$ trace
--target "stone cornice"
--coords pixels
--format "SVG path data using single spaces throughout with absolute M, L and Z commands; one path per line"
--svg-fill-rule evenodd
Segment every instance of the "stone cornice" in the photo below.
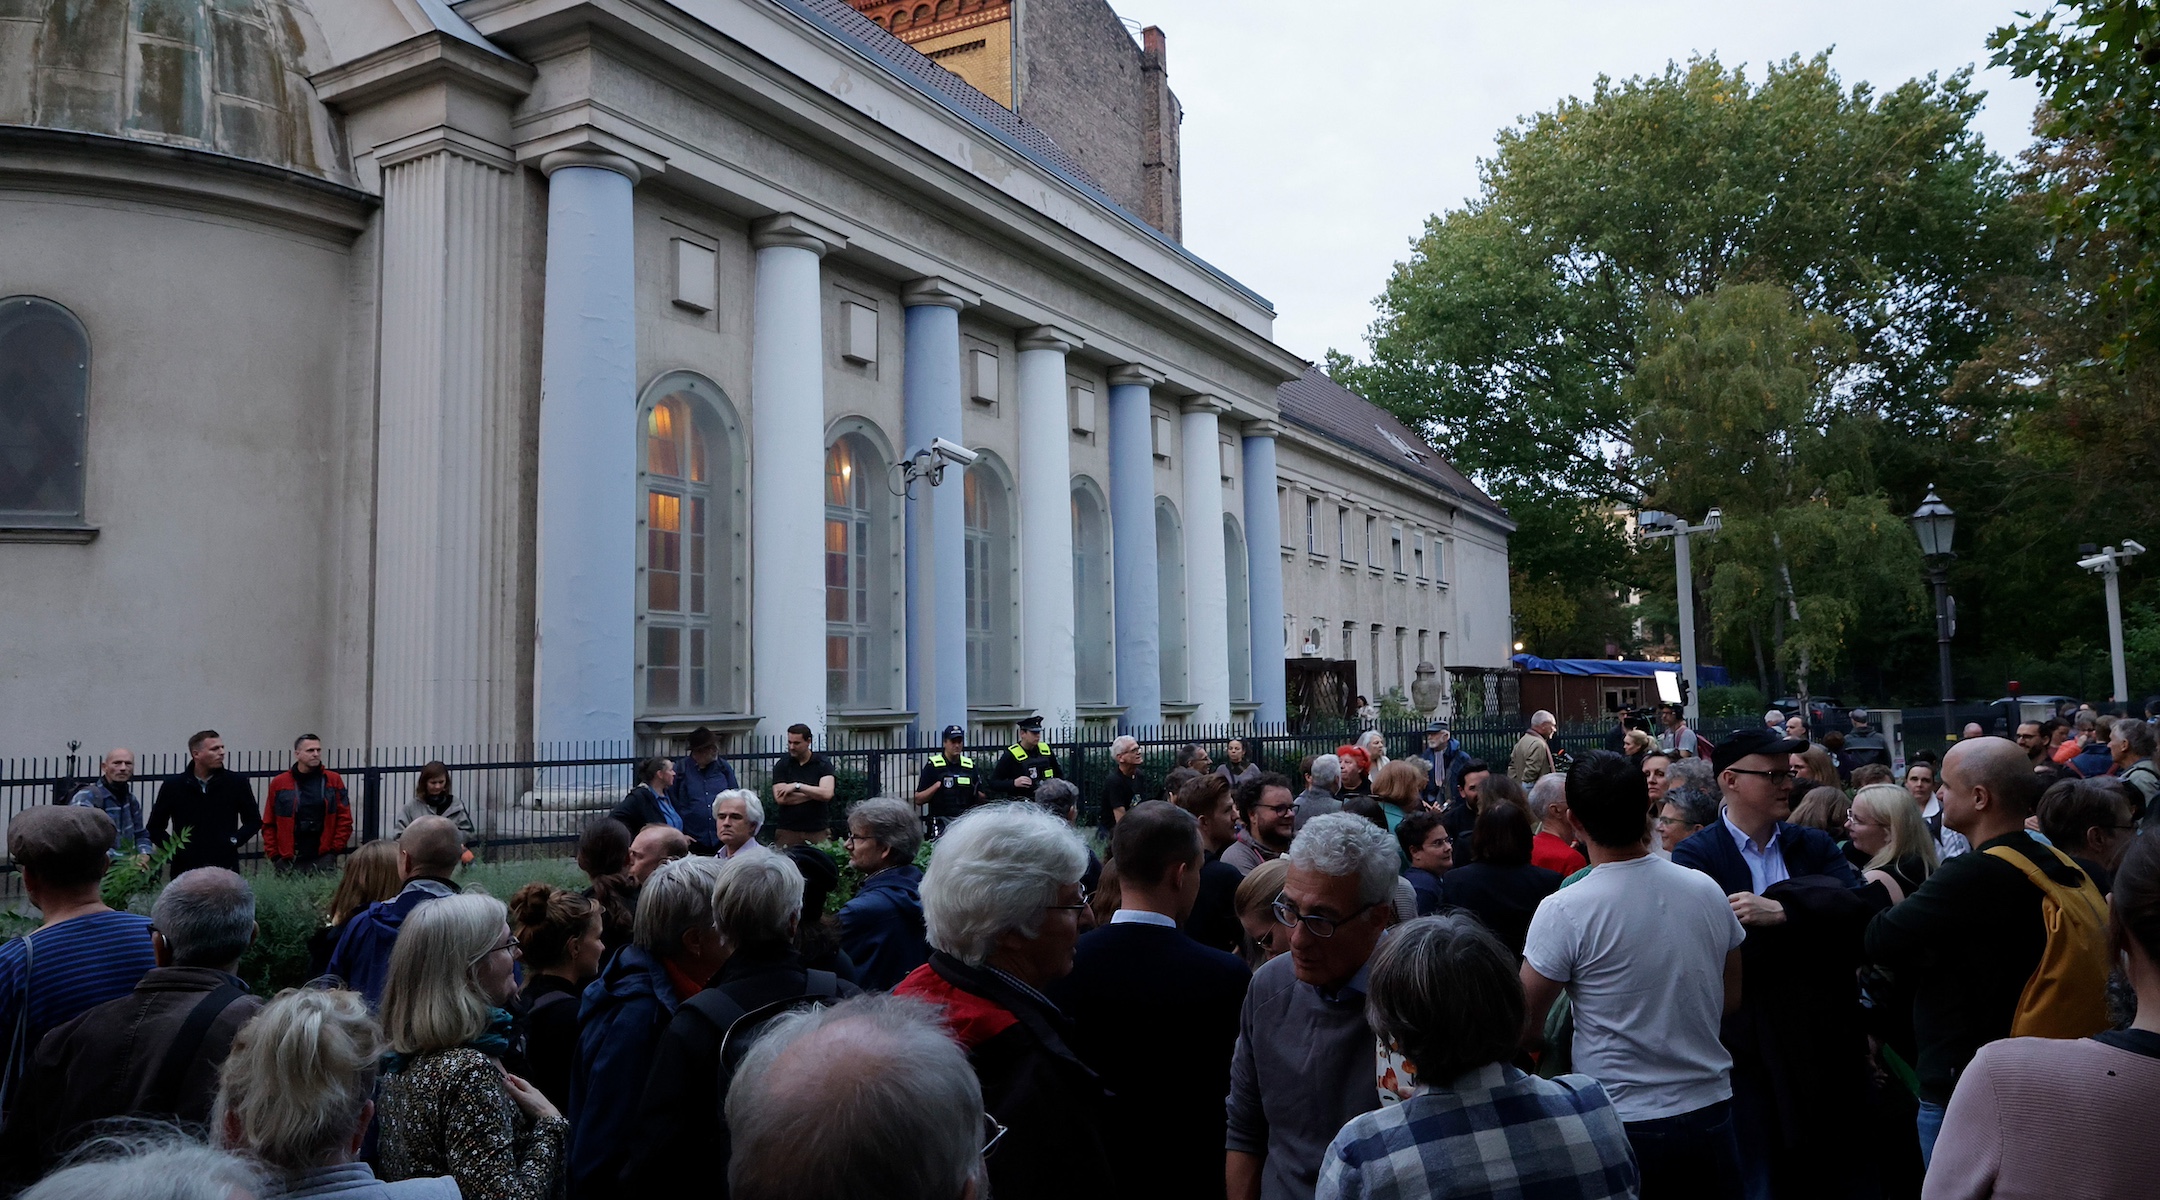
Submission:
M 165 204 L 273 225 L 346 243 L 365 228 L 379 200 L 369 193 L 277 167 L 210 152 L 105 135 L 0 124 L 0 182 L 12 189 L 31 187 L 127 202 Z
M 561 115 L 566 119 L 550 122 L 545 132 L 519 131 L 528 135 L 516 145 L 517 161 L 533 164 L 547 174 L 566 166 L 595 166 L 625 174 L 635 183 L 665 171 L 668 160 L 664 152 L 641 139 L 627 138 L 589 121 L 576 119 L 592 115 L 581 108 Z
M 434 30 L 309 77 L 319 99 L 343 113 L 431 83 L 452 82 L 513 101 L 529 93 L 536 73 L 530 65 L 496 55 L 466 41 Z
M 1182 401 L 1181 411 L 1186 414 L 1208 414 L 1220 418 L 1232 412 L 1232 406 L 1220 397 L 1204 393 L 1187 397 Z
M 1164 383 L 1167 377 L 1164 372 L 1152 366 L 1139 363 L 1124 363 L 1111 368 L 1106 375 L 1110 386 L 1143 386 L 1151 389 Z
M 1279 438 L 1283 430 L 1282 423 L 1276 420 L 1263 419 L 1247 421 L 1242 427 L 1241 436 L 1248 438 Z

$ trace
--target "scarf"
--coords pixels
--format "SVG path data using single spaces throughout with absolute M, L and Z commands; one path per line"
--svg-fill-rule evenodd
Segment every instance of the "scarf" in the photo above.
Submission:
M 487 1027 L 482 1032 L 461 1047 L 475 1049 L 498 1061 L 510 1050 L 513 1027 L 513 1015 L 502 1007 L 490 1009 Z M 398 1074 L 412 1064 L 421 1055 L 410 1055 L 390 1050 L 383 1055 L 381 1072 L 386 1076 Z

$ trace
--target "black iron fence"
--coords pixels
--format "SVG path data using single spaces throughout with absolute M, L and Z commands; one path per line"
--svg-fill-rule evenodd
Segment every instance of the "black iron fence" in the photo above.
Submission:
M 569 846 L 588 822 L 614 805 L 630 788 L 635 764 L 647 755 L 684 753 L 681 744 L 620 742 L 519 746 L 445 746 L 390 749 L 327 749 L 324 764 L 341 776 L 354 807 L 356 832 L 361 840 L 394 835 L 412 804 L 422 766 L 439 761 L 448 768 L 454 793 L 474 816 L 484 853 L 522 847 Z M 1389 756 L 1408 756 L 1424 745 L 1424 720 L 1386 721 L 1331 729 L 1257 724 L 1208 726 L 1181 724 L 1127 730 L 1143 747 L 1146 777 L 1158 783 L 1182 746 L 1198 744 L 1220 765 L 1231 740 L 1241 740 L 1254 762 L 1294 777 L 1305 756 L 1331 752 L 1370 727 L 1382 732 Z M 835 818 L 857 799 L 911 793 L 926 758 L 941 748 L 841 736 L 817 750 L 836 768 Z M 0 760 L 0 821 L 37 804 L 62 803 L 99 775 L 95 754 Z M 1116 734 L 1096 729 L 1051 731 L 1044 739 L 1081 792 L 1082 822 L 1092 822 L 1103 785 L 1113 767 L 1109 752 Z M 723 751 L 740 785 L 768 796 L 772 768 L 786 753 L 784 739 L 736 738 Z M 1465 750 L 1502 770 L 1525 725 L 1517 718 L 1457 726 L 1452 733 Z M 190 769 L 186 752 L 139 754 L 132 788 L 149 816 L 160 786 Z M 229 751 L 224 766 L 249 782 L 260 804 L 273 778 L 293 765 L 289 751 Z M 1572 751 L 1606 746 L 1612 724 L 1564 725 L 1553 740 Z M 986 773 L 1004 744 L 969 746 Z M 1749 721 L 1706 722 L 1697 731 L 1715 738 Z M 12 861 L 0 861 L 0 872 L 12 872 Z

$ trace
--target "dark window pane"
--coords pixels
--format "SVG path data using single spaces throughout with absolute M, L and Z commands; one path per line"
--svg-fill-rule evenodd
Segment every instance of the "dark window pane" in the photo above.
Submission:
M 48 301 L 25 297 L 0 299 L 0 514 L 18 520 L 57 522 L 81 519 L 83 504 L 83 469 L 89 345 L 80 326 L 69 313 Z

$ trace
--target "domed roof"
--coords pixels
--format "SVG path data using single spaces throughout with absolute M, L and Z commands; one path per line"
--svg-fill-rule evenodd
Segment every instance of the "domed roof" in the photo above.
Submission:
M 328 63 L 323 37 L 303 0 L 16 0 L 0 6 L 0 123 L 102 134 L 208 150 L 350 185 L 354 174 L 337 127 L 306 79 Z

